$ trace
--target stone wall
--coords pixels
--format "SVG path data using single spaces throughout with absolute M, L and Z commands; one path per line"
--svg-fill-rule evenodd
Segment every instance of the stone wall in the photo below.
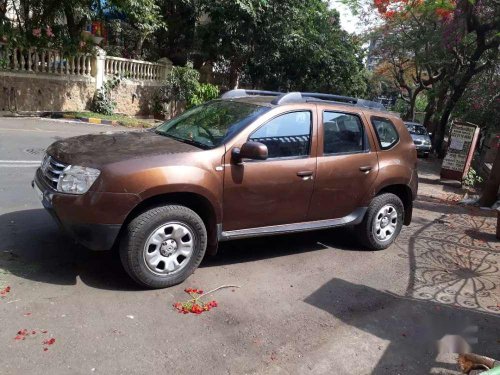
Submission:
M 92 78 L 48 76 L 23 73 L 0 72 L 0 111 L 80 111 L 86 109 L 92 97 L 95 89 L 95 84 Z
M 170 60 L 164 58 L 157 62 L 152 62 L 108 56 L 104 50 L 96 48 L 95 54 L 78 53 L 69 57 L 59 50 L 48 50 L 24 47 L 10 47 L 0 43 L 0 60 L 5 62 L 0 71 L 0 111 L 22 112 L 27 111 L 83 111 L 88 110 L 96 90 L 102 88 L 106 80 L 116 76 L 123 77 L 118 87 L 113 90 L 112 98 L 117 104 L 115 112 L 130 115 L 151 115 L 153 95 L 165 79 L 172 66 Z
M 91 77 L 56 76 L 37 74 L 5 72 L 0 72 L 0 111 L 22 112 L 27 111 L 83 111 L 88 109 L 95 91 L 95 79 Z M 116 112 L 134 116 L 139 115 L 147 116 L 151 114 L 152 102 L 152 97 L 160 85 L 159 82 L 150 83 L 137 81 L 123 80 L 118 87 L 113 90 L 112 98 L 117 102 Z
M 156 91 L 160 86 L 159 82 L 152 83 L 123 80 L 117 88 L 113 90 L 112 97 L 117 104 L 115 112 L 120 113 L 124 113 L 130 115 L 152 115 L 152 99 Z

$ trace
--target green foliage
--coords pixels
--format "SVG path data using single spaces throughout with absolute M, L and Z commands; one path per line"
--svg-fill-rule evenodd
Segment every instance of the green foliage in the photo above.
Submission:
M 462 183 L 465 187 L 469 188 L 473 188 L 478 184 L 483 182 L 483 178 L 472 168 L 470 168 L 469 171 L 465 177 L 463 178 Z
M 195 94 L 199 84 L 200 73 L 191 66 L 187 66 L 183 67 L 174 67 L 167 78 L 166 83 L 167 90 L 170 91 L 171 99 L 181 101 L 188 101 L 190 97 Z
M 158 1 L 152 0 L 110 0 L 110 4 L 115 7 L 115 9 L 124 13 L 127 17 L 130 23 L 136 27 L 143 35 L 147 35 L 164 26 L 164 22 L 161 16 Z
M 404 99 L 398 98 L 395 103 L 392 109 L 393 111 L 397 112 L 401 115 L 402 115 L 407 112 L 408 107 L 408 103 L 403 100 Z
M 220 92 L 219 88 L 215 85 L 211 84 L 199 84 L 195 91 L 192 95 L 188 100 L 188 108 L 199 105 L 205 102 L 219 98 Z
M 397 112 L 402 116 L 409 112 L 408 111 L 409 107 L 409 103 L 400 97 L 396 100 L 395 105 L 390 109 L 396 112 Z M 418 112 L 424 112 L 426 108 L 428 101 L 428 100 L 426 95 L 421 93 L 416 97 L 415 104 L 415 111 Z
M 424 112 L 428 103 L 428 100 L 427 95 L 423 94 L 421 94 L 417 96 L 415 106 L 415 110 L 418 112 Z
M 480 126 L 484 132 L 497 132 L 500 128 L 500 122 L 497 120 L 500 119 L 500 73 L 493 68 L 483 72 L 474 78 L 470 84 L 468 89 L 457 104 L 453 113 L 453 116 Z
M 182 67 L 174 66 L 168 75 L 164 84 L 157 92 L 153 101 L 153 111 L 156 113 L 165 114 L 169 113 L 168 105 L 175 102 L 180 103 L 185 103 L 188 108 L 219 97 L 219 90 L 217 86 L 210 84 L 200 84 L 199 80 L 200 76 L 199 72 L 190 66 Z
M 327 0 L 291 0 L 284 2 L 277 0 L 253 0 L 237 1 L 215 0 L 202 0 L 202 10 L 208 15 L 210 22 L 200 28 L 201 48 L 210 60 L 218 62 L 218 67 L 229 76 L 228 87 L 232 88 L 238 84 L 239 77 L 252 86 L 272 89 L 291 90 L 310 90 L 352 95 L 363 95 L 366 91 L 367 85 L 362 60 L 361 44 L 352 36 L 340 29 L 338 12 L 330 9 Z
M 147 38 L 156 31 L 165 27 L 165 22 L 161 14 L 158 0 L 109 0 L 111 10 L 126 15 L 126 20 L 124 24 L 131 27 L 136 33 L 131 33 L 130 30 L 125 29 L 132 38 L 126 41 L 126 45 L 131 47 L 129 52 L 131 57 L 140 58 L 142 54 L 143 45 Z
M 116 103 L 112 97 L 112 92 L 121 82 L 122 78 L 118 76 L 114 76 L 109 80 L 104 83 L 102 88 L 97 90 L 94 94 L 93 100 L 90 105 L 90 110 L 97 113 L 105 115 L 112 115 L 116 107 Z

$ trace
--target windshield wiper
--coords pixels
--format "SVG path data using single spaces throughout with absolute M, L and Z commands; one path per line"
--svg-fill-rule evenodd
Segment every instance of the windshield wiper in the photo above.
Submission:
M 169 137 L 178 141 L 188 144 L 193 145 L 202 149 L 204 149 L 206 150 L 211 148 L 207 145 L 197 141 L 175 136 L 171 134 L 155 131 L 157 134 Z

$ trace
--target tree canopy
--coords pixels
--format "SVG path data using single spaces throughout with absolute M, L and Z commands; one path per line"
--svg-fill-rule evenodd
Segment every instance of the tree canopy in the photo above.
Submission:
M 435 131 L 434 146 L 439 150 L 441 146 L 450 117 L 462 98 L 482 73 L 487 71 L 498 81 L 500 30 L 500 4 L 496 0 L 374 0 L 367 4 L 378 13 L 379 18 L 371 21 L 372 28 L 370 36 L 375 43 L 374 53 L 385 66 L 385 71 L 381 72 L 388 75 L 399 90 L 400 94 L 409 104 L 406 117 L 412 117 L 416 100 L 419 95 L 425 95 L 428 100 L 425 117 L 425 124 L 431 131 Z M 361 3 L 356 0 L 346 0 L 356 9 L 366 9 L 367 3 Z M 494 98 L 492 104 L 498 104 Z M 463 113 L 456 112 L 463 117 Z
M 340 28 L 338 12 L 330 8 L 327 0 L 81 0 L 67 1 L 45 0 L 7 0 L 16 13 L 28 44 L 41 41 L 39 31 L 33 36 L 32 31 L 49 26 L 56 31 L 57 37 L 50 42 L 64 39 L 60 46 L 78 45 L 82 28 L 91 20 L 102 19 L 107 23 L 110 38 L 109 53 L 121 53 L 126 57 L 153 59 L 168 57 L 176 64 L 184 65 L 191 60 L 196 68 L 209 64 L 226 77 L 227 88 L 233 88 L 241 84 L 254 87 L 287 90 L 309 90 L 333 92 L 338 94 L 363 95 L 366 91 L 366 76 L 362 62 L 363 56 L 361 41 Z

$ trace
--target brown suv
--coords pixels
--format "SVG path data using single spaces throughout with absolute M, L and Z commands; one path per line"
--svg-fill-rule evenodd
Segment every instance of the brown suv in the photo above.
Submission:
M 109 249 L 118 244 L 123 265 L 132 278 L 142 285 L 155 288 L 167 287 L 182 282 L 198 267 L 205 253 L 215 254 L 219 241 L 354 225 L 363 244 L 372 249 L 385 249 L 395 240 L 403 225 L 411 223 L 412 203 L 417 193 L 416 150 L 413 142 L 401 119 L 386 112 L 380 104 L 359 99 L 323 94 L 232 90 L 217 100 L 196 107 L 150 131 L 80 136 L 55 142 L 48 148 L 41 167 L 37 170 L 33 185 L 44 205 L 63 228 L 84 245 L 93 250 Z

